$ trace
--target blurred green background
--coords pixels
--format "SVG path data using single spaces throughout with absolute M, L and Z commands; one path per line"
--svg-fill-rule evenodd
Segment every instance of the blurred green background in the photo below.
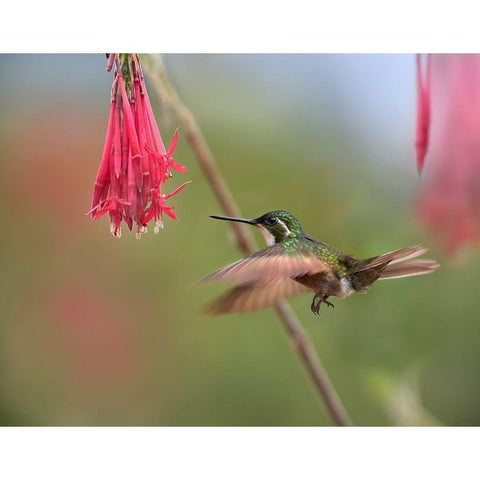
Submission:
M 326 425 L 331 424 L 273 311 L 211 318 L 198 315 L 202 305 L 221 292 L 223 287 L 196 287 L 198 279 L 238 257 L 225 223 L 210 220 L 208 215 L 222 213 L 181 133 L 175 159 L 189 168 L 188 174 L 177 174 L 167 185 L 167 192 L 189 178 L 193 183 L 174 199 L 179 222 L 166 219 L 166 228 L 155 236 L 151 231 L 139 241 L 126 231 L 119 241 L 109 234 L 107 217 L 92 223 L 84 214 L 89 210 L 94 180 L 103 149 L 112 76 L 106 73 L 103 55 L 1 55 L 1 78 L 1 197 L 0 424 L 5 425 Z M 310 296 L 291 303 L 311 336 L 355 425 L 480 425 L 480 257 L 473 249 L 454 259 L 446 258 L 418 221 L 414 207 L 421 184 L 414 165 L 415 76 L 413 55 L 166 55 L 165 62 L 170 79 L 199 122 L 244 215 L 252 218 L 272 209 L 285 209 L 297 216 L 308 233 L 358 257 L 367 257 L 415 243 L 426 244 L 443 267 L 431 276 L 377 283 L 366 295 L 335 301 L 335 310 L 323 308 L 319 318 L 310 313 Z M 164 141 L 168 144 L 178 124 L 174 117 L 154 104 Z

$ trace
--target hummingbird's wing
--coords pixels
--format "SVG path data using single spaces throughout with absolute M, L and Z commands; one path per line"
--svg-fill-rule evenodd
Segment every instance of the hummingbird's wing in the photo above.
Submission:
M 247 284 L 267 284 L 290 278 L 294 278 L 308 274 L 314 274 L 329 270 L 329 266 L 318 259 L 311 251 L 304 247 L 290 244 L 288 249 L 281 243 L 263 249 L 253 254 L 224 267 L 201 280 L 201 283 L 216 281 L 229 282 Z
M 274 305 L 279 301 L 289 299 L 303 294 L 312 293 L 311 289 L 291 279 L 287 279 L 264 285 L 243 284 L 231 289 L 208 305 L 204 311 L 209 315 L 218 315 L 228 313 L 239 313 L 250 312 L 270 307 Z

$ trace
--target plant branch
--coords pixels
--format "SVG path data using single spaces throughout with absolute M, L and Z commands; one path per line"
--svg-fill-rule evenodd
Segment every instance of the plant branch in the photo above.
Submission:
M 240 212 L 230 191 L 219 169 L 204 137 L 191 112 L 183 103 L 167 78 L 162 60 L 160 55 L 142 55 L 142 60 L 153 87 L 164 105 L 170 107 L 176 116 L 199 163 L 226 215 L 240 218 Z M 352 424 L 340 399 L 334 388 L 309 336 L 302 327 L 290 305 L 280 302 L 274 308 L 286 329 L 318 392 L 324 402 L 331 417 L 335 424 L 343 426 Z M 251 233 L 242 223 L 231 221 L 230 225 L 233 230 L 238 248 L 245 254 L 249 254 L 258 249 Z

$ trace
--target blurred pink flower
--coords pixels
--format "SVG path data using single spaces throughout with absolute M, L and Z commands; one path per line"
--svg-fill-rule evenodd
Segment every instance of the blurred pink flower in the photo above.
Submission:
M 431 61 L 431 55 L 427 56 L 426 74 L 424 74 L 422 64 L 422 58 L 419 53 L 417 56 L 417 124 L 416 135 L 417 167 L 418 173 L 420 174 L 423 168 L 429 140 L 430 120 L 430 83 Z
M 480 238 L 480 55 L 456 55 L 430 55 L 427 61 L 427 73 L 425 82 L 421 72 L 421 58 L 418 58 L 419 82 L 417 125 L 417 159 L 420 172 L 427 151 L 429 135 L 431 145 L 425 170 L 425 182 L 420 195 L 419 206 L 420 217 L 429 230 L 433 232 L 449 254 L 453 254 L 465 244 L 478 242 Z M 432 124 L 430 129 L 430 99 L 432 103 Z
M 121 223 L 123 219 L 131 231 L 134 221 L 137 225 L 137 238 L 146 231 L 148 222 L 154 219 L 154 232 L 158 233 L 160 227 L 163 227 L 163 213 L 177 220 L 173 210 L 175 206 L 167 206 L 165 200 L 178 193 L 189 181 L 168 195 L 163 194 L 161 187 L 172 175 L 171 170 L 186 172 L 187 168 L 175 162 L 172 156 L 178 140 L 177 131 L 167 152 L 159 131 L 148 96 L 138 54 L 111 54 L 108 59 L 107 72 L 114 68 L 114 79 L 112 90 L 109 119 L 103 155 L 96 179 L 90 214 L 94 220 L 108 212 L 110 220 L 110 231 L 116 237 L 121 237 Z
M 100 294 L 87 284 L 75 279 L 65 285 L 45 294 L 45 308 L 52 323 L 53 338 L 55 347 L 64 350 L 63 357 L 73 382 L 102 382 L 115 379 L 128 380 L 138 374 L 141 353 L 136 346 L 135 333 L 131 320 L 136 317 L 130 305 L 123 299 L 109 297 L 104 291 Z

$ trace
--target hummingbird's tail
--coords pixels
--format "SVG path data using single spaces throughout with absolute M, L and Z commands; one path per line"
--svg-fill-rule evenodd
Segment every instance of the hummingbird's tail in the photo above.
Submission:
M 384 270 L 380 273 L 379 280 L 399 278 L 421 275 L 430 273 L 437 269 L 439 265 L 435 260 L 429 259 L 418 259 L 414 260 L 409 260 L 400 263 L 387 265 Z
M 428 274 L 437 269 L 439 265 L 435 260 L 429 259 L 415 259 L 429 250 L 420 246 L 412 246 L 397 250 L 361 261 L 351 277 L 353 287 L 357 292 L 361 293 L 365 292 L 370 285 L 377 280 L 400 278 L 412 276 Z

